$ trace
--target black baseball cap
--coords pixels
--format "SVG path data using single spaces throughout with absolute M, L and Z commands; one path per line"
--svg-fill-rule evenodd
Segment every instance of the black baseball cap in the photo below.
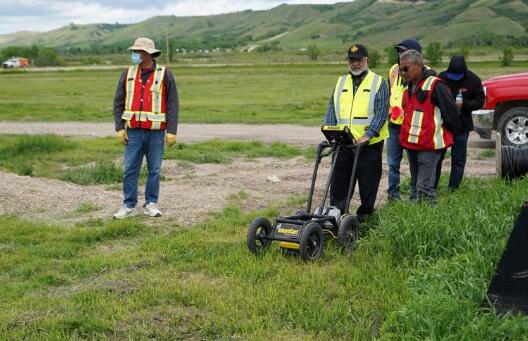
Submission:
M 361 44 L 353 44 L 347 51 L 347 58 L 345 59 L 359 59 L 364 57 L 368 57 L 368 52 L 365 46 Z
M 411 39 L 406 39 L 401 42 L 397 45 L 393 46 L 398 50 L 406 51 L 412 49 L 422 53 L 422 49 L 420 44 L 419 43 L 416 39 L 413 39 L 409 38 Z

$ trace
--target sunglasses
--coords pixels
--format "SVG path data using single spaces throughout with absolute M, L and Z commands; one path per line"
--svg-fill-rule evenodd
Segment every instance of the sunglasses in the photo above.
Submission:
M 410 68 L 409 66 L 404 66 L 406 67 L 403 67 L 399 69 L 400 71 L 400 72 L 404 73 L 408 72 Z

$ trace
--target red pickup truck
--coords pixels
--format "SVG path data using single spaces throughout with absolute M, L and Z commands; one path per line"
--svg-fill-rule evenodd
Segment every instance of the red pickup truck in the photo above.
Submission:
M 476 132 L 483 138 L 491 138 L 491 130 L 497 130 L 501 135 L 502 144 L 509 145 L 528 147 L 528 73 L 521 73 L 494 77 L 482 82 L 486 96 L 485 106 L 480 110 L 473 111 L 472 114 Z

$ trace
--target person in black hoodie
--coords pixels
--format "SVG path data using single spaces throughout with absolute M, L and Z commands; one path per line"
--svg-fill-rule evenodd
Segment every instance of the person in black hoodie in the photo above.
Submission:
M 447 70 L 440 73 L 439 77 L 445 81 L 460 112 L 461 129 L 458 134 L 454 135 L 454 144 L 451 148 L 451 171 L 448 187 L 453 190 L 458 188 L 462 180 L 467 156 L 467 147 L 469 132 L 474 129 L 471 112 L 482 108 L 485 101 L 485 96 L 483 87 L 480 78 L 468 69 L 465 60 L 464 56 L 452 56 Z M 435 188 L 437 188 L 441 173 L 442 163 L 446 152 L 444 152 L 438 165 L 435 183 Z

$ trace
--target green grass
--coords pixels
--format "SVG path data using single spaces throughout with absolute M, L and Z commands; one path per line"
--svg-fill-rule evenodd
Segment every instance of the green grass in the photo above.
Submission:
M 81 214 L 88 213 L 100 210 L 102 207 L 98 205 L 96 205 L 92 203 L 84 202 L 86 203 L 81 203 L 77 209 L 76 208 L 75 212 Z
M 315 153 L 313 148 L 296 147 L 282 143 L 276 143 L 266 144 L 259 141 L 231 141 L 225 140 L 213 139 L 211 140 L 193 144 L 178 144 L 173 148 L 167 148 L 165 156 L 168 159 L 184 160 L 196 163 L 213 163 L 226 164 L 232 161 L 236 158 L 247 158 L 270 157 L 286 159 L 298 156 L 304 156 L 311 159 Z
M 0 260 L 0 337 L 8 339 L 121 338 L 142 339 L 319 339 L 326 340 L 373 339 L 504 339 L 521 340 L 528 332 L 528 318 L 514 315 L 498 316 L 479 307 L 525 195 L 527 180 L 508 183 L 498 180 L 468 179 L 456 193 L 441 192 L 438 205 L 417 204 L 404 201 L 380 209 L 364 230 L 358 249 L 352 255 L 342 255 L 334 242 L 330 242 L 322 259 L 313 263 L 304 263 L 295 257 L 283 256 L 275 245 L 261 257 L 250 255 L 245 244 L 247 224 L 257 215 L 273 217 L 280 213 L 276 208 L 247 214 L 234 207 L 229 207 L 206 222 L 195 226 L 175 226 L 167 221 L 156 229 L 146 226 L 142 217 L 122 221 L 87 220 L 74 226 L 57 226 L 31 222 L 8 216 L 0 217 L 0 245 L 3 254 Z M 294 198 L 289 202 L 301 202 Z
M 486 149 L 488 150 L 483 150 L 478 153 L 477 158 L 480 159 L 486 159 L 495 157 L 495 150 L 491 149 Z
M 320 125 L 326 112 L 329 99 L 338 76 L 347 71 L 344 64 L 261 65 L 213 67 L 195 67 L 175 66 L 173 70 L 178 86 L 181 105 L 180 122 L 187 123 L 250 123 L 254 124 L 275 123 L 284 123 L 308 125 Z M 27 121 L 80 121 L 113 122 L 113 98 L 121 70 L 94 71 L 0 73 L 0 81 L 9 85 L 0 99 L 0 105 L 10 109 L 2 114 L 2 120 Z M 470 64 L 470 68 L 484 79 L 497 74 L 520 72 L 526 70 L 526 64 L 504 68 L 499 67 L 491 63 Z M 374 70 L 384 76 L 388 73 L 389 65 L 382 65 Z M 435 68 L 440 71 L 446 68 L 444 64 Z M 342 62 L 341 57 L 336 57 L 335 62 Z
M 0 135 L 0 167 L 15 174 L 58 179 L 82 185 L 103 184 L 114 184 L 122 182 L 122 170 L 121 161 L 123 153 L 123 148 L 115 138 L 83 138 L 63 137 L 52 135 Z M 292 158 L 298 156 L 312 158 L 315 152 L 312 148 L 296 147 L 281 143 L 266 144 L 258 141 L 232 141 L 216 139 L 193 144 L 178 144 L 174 147 L 165 149 L 165 159 L 173 159 L 197 163 L 217 163 L 226 164 L 232 162 L 236 158 L 254 158 L 263 157 Z M 140 183 L 144 183 L 147 171 L 144 165 L 140 174 Z

